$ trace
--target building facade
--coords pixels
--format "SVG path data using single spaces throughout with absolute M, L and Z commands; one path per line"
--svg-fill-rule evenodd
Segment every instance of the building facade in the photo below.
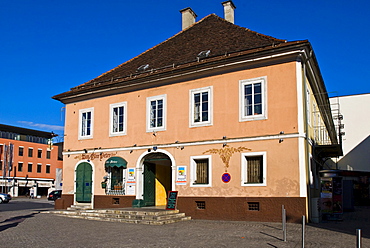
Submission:
M 164 42 L 92 80 L 53 97 L 66 105 L 63 196 L 56 204 L 56 208 L 65 208 L 73 204 L 90 204 L 92 208 L 158 206 L 166 204 L 166 198 L 169 191 L 178 191 L 178 209 L 193 218 L 239 220 L 280 221 L 282 204 L 287 210 L 290 221 L 300 221 L 302 215 L 311 216 L 312 199 L 318 199 L 320 195 L 318 173 L 325 158 L 338 152 L 338 142 L 333 123 L 328 96 L 311 46 L 308 41 L 287 41 L 260 34 L 234 24 L 234 5 L 230 0 L 224 3 L 225 19 L 212 14 L 196 22 L 196 14 L 189 8 L 182 10 L 182 31 Z M 321 136 L 316 135 L 313 124 L 317 120 L 325 125 Z
M 29 195 L 33 193 L 35 197 L 40 196 L 46 196 L 52 189 L 61 189 L 62 179 L 62 158 L 61 154 L 63 143 L 53 144 L 51 139 L 55 136 L 53 133 L 34 130 L 5 125 L 0 124 L 0 192 L 8 193 L 15 197 Z
M 370 145 L 370 128 L 368 124 L 370 121 L 369 108 L 366 106 L 370 106 L 370 93 L 365 94 L 351 95 L 330 98 L 331 104 L 337 107 L 332 107 L 332 109 L 338 108 L 339 115 L 333 115 L 334 119 L 340 119 L 342 126 L 341 133 L 345 134 L 342 139 L 343 155 L 338 160 L 336 164 L 336 169 L 343 170 L 353 170 L 357 171 L 370 172 L 370 163 L 369 165 L 370 155 L 368 152 Z M 362 106 L 362 108 L 358 108 L 357 106 Z

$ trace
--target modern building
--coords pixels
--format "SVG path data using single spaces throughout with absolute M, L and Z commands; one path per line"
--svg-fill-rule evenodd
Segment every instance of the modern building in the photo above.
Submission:
M 177 208 L 191 218 L 262 221 L 281 221 L 282 204 L 287 211 L 289 222 L 301 221 L 302 215 L 316 218 L 320 188 L 319 171 L 328 157 L 337 157 L 341 152 L 331 113 L 329 100 L 313 49 L 307 40 L 288 41 L 271 37 L 234 24 L 235 6 L 231 0 L 222 3 L 224 7 L 224 18 L 211 14 L 198 21 L 192 8 L 182 9 L 182 31 L 170 38 L 100 76 L 53 97 L 66 105 L 63 181 L 63 197 L 55 203 L 57 208 L 66 208 L 72 205 L 88 205 L 93 208 L 110 208 L 154 206 L 164 205 L 169 191 L 178 191 Z M 316 122 L 321 122 L 320 131 L 314 128 Z
M 342 139 L 343 155 L 337 161 L 337 169 L 342 170 L 353 170 L 357 171 L 370 172 L 370 155 L 368 152 L 370 148 L 370 127 L 368 124 L 370 121 L 370 93 L 362 94 L 334 97 L 330 98 L 333 110 L 338 108 L 339 115 L 334 114 L 332 119 L 341 121 L 342 127 L 341 131 L 343 135 Z
M 52 139 L 56 136 L 54 133 L 35 130 L 0 124 L 0 192 L 8 193 L 15 197 L 29 195 L 33 193 L 35 197 L 40 196 L 46 196 L 51 189 L 61 189 L 62 179 L 62 155 L 63 143 L 52 144 Z

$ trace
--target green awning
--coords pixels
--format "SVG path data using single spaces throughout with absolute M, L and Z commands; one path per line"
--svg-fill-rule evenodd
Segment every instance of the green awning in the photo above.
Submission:
M 124 159 L 120 157 L 112 157 L 107 160 L 106 159 L 105 166 L 108 167 L 123 167 L 125 170 L 127 167 L 127 161 Z

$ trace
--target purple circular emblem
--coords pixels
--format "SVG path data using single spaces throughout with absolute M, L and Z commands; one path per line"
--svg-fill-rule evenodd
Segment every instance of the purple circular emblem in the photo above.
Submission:
M 231 175 L 228 173 L 224 173 L 222 176 L 222 180 L 225 184 L 226 183 L 230 182 L 231 179 Z

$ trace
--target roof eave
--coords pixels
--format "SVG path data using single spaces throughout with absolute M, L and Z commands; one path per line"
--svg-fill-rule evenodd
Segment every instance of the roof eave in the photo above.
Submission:
M 133 87 L 133 91 L 138 84 L 147 84 L 150 88 L 150 82 L 166 79 L 170 76 L 174 78 L 184 77 L 186 75 L 207 71 L 219 68 L 224 68 L 228 66 L 235 66 L 238 64 L 256 62 L 280 57 L 289 55 L 284 53 L 288 52 L 290 54 L 301 52 L 305 49 L 310 48 L 310 43 L 306 40 L 298 41 L 283 43 L 278 45 L 244 51 L 237 52 L 220 56 L 208 58 L 199 61 L 195 61 L 161 70 L 148 71 L 134 76 L 130 75 L 106 82 L 100 82 L 94 85 L 84 85 L 79 88 L 77 87 L 70 91 L 53 96 L 52 98 L 60 101 L 64 103 L 71 103 L 83 96 L 92 95 L 95 93 L 101 93 L 104 91 L 109 91 L 113 89 Z

